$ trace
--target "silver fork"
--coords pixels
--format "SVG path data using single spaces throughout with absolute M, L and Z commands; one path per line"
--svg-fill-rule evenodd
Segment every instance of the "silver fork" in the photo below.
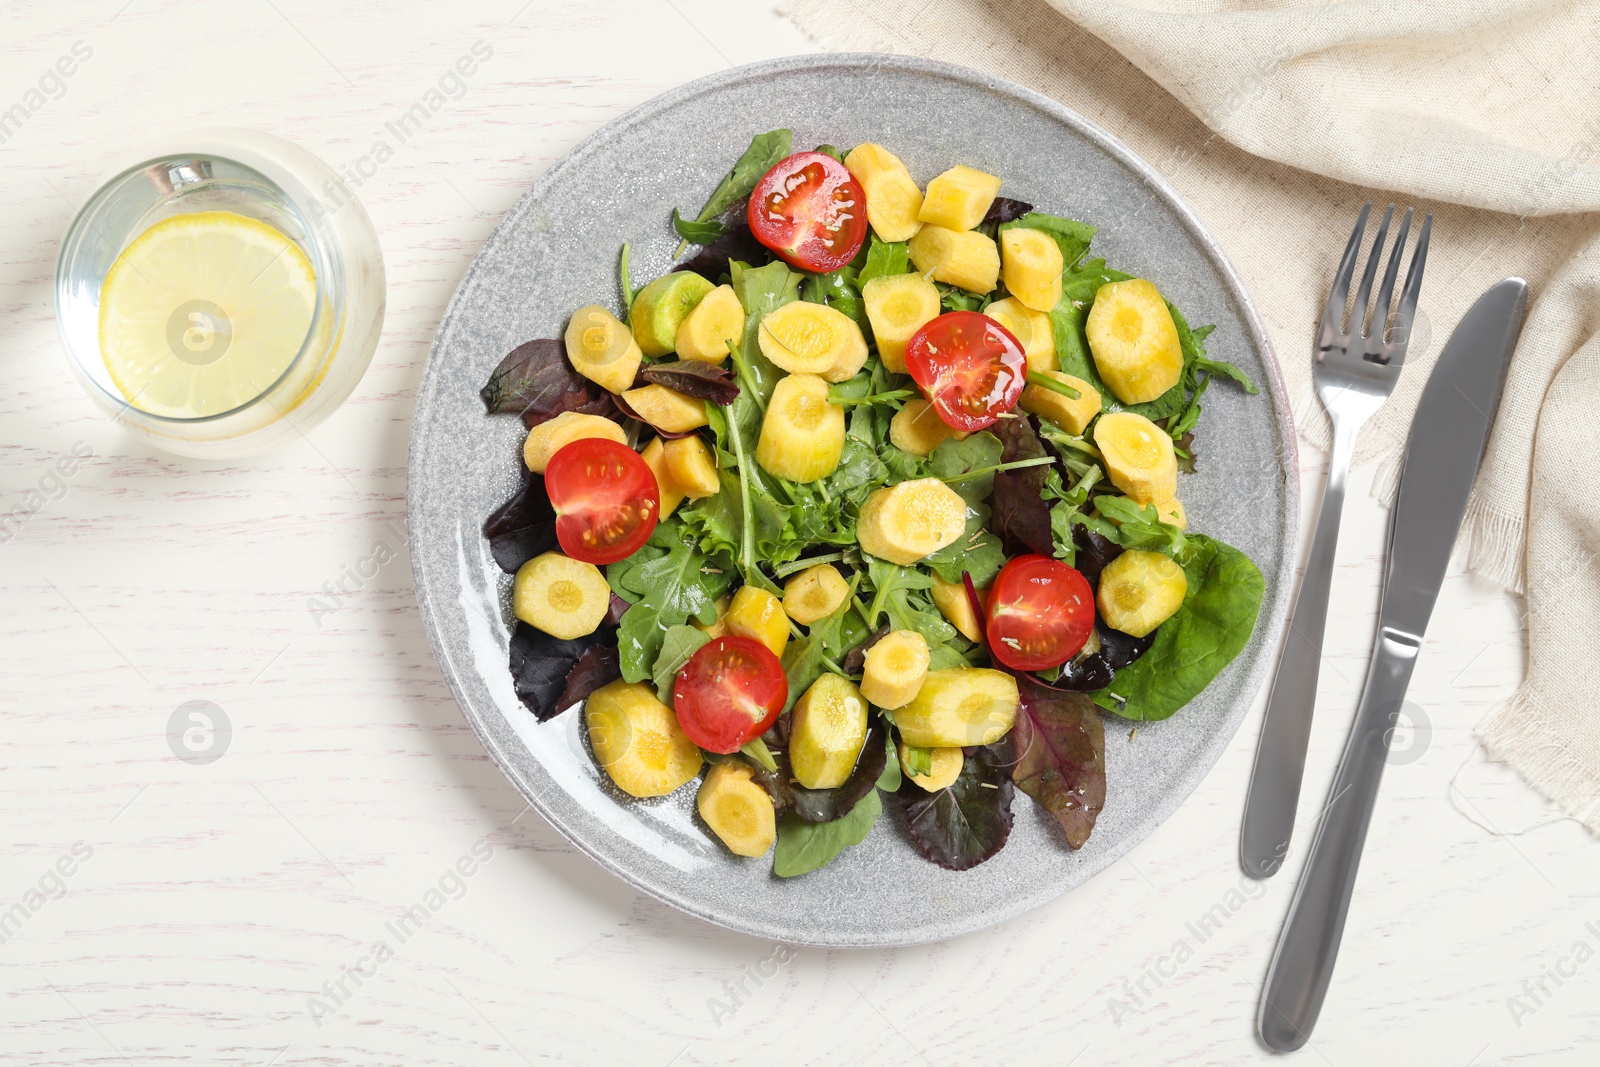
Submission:
M 1394 211 L 1392 203 L 1385 211 L 1345 326 L 1345 311 L 1351 282 L 1372 205 L 1370 201 L 1362 207 L 1337 270 L 1322 317 L 1314 355 L 1314 377 L 1319 396 L 1332 422 L 1333 438 L 1327 481 L 1308 562 L 1297 596 L 1268 703 L 1247 801 L 1241 838 L 1241 858 L 1245 872 L 1255 878 L 1269 878 L 1281 868 L 1291 837 L 1307 752 L 1347 475 L 1360 427 L 1384 404 L 1400 374 L 1417 306 L 1431 229 L 1431 212 L 1423 222 L 1391 328 L 1384 329 L 1414 209 L 1406 208 L 1367 327 L 1369 300 Z

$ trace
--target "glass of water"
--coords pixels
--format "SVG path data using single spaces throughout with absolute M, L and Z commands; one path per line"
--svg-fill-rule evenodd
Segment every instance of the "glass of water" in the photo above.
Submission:
M 58 259 L 55 294 L 57 321 L 72 370 L 91 399 L 134 434 L 174 454 L 221 459 L 256 454 L 307 431 L 333 411 L 359 383 L 377 344 L 385 308 L 385 273 L 377 238 L 369 217 L 344 181 L 318 158 L 288 141 L 254 131 L 218 128 L 175 135 L 149 146 L 140 161 L 114 175 L 94 193 L 69 226 Z

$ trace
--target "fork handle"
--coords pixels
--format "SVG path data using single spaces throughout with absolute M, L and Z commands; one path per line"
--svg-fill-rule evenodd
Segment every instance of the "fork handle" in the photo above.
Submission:
M 1379 632 L 1362 698 L 1328 802 L 1269 969 L 1257 1019 L 1258 1032 L 1264 1042 L 1276 1051 L 1293 1051 L 1305 1044 L 1316 1022 L 1331 981 L 1361 857 L 1393 733 L 1421 643 L 1417 637 L 1383 626 Z
M 1334 416 L 1329 471 L 1308 562 L 1301 582 L 1270 693 L 1247 798 L 1241 837 L 1241 862 L 1246 874 L 1258 879 L 1272 877 L 1281 867 L 1291 839 L 1307 754 L 1347 476 L 1361 421 Z

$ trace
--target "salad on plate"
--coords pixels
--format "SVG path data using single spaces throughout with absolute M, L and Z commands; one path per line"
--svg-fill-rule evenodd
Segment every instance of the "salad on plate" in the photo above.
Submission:
M 1106 799 L 1104 713 L 1135 722 L 1167 719 L 1202 691 L 1248 642 L 1262 602 L 1263 576 L 1242 552 L 1188 527 L 1179 475 L 1195 469 L 1202 398 L 1215 377 L 1255 393 L 1242 371 L 1205 353 L 1210 327 L 1192 328 L 1152 280 L 1123 274 L 1089 253 L 1096 228 L 1001 195 L 1002 177 L 957 164 L 919 187 L 901 160 L 881 144 L 794 152 L 790 130 L 758 134 L 693 219 L 672 211 L 675 232 L 698 252 L 635 291 L 623 245 L 619 304 L 575 308 L 563 337 L 528 341 L 507 354 L 481 392 L 489 413 L 522 417 L 524 483 L 483 525 L 494 560 L 513 580 L 510 667 L 517 696 L 541 722 L 580 705 L 593 758 L 622 795 L 652 799 L 690 786 L 703 824 L 733 855 L 771 859 L 781 878 L 816 870 L 862 840 L 890 808 L 921 856 L 957 872 L 980 864 L 1006 844 L 1017 788 L 1052 816 L 1071 849 L 1087 841 Z

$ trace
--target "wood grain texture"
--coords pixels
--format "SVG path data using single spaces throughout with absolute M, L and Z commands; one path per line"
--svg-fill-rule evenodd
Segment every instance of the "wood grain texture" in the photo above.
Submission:
M 0 17 L 0 110 L 12 106 L 80 39 L 94 55 L 0 147 L 0 342 L 8 386 L 0 395 L 0 500 L 9 509 L 81 440 L 94 454 L 0 549 L 5 727 L 0 734 L 0 920 L 15 901 L 40 902 L 0 943 L 0 1058 L 21 1064 L 526 1064 L 875 1063 L 1239 1064 L 1268 1058 L 1251 1037 L 1255 999 L 1301 860 L 1265 886 L 1243 881 L 1235 864 L 1237 830 L 1260 715 L 1251 717 L 1193 799 L 1124 861 L 1065 899 L 996 930 L 902 952 L 786 952 L 677 914 L 603 873 L 533 814 L 487 759 L 449 697 L 417 619 L 401 536 L 410 412 L 420 369 L 444 305 L 490 225 L 546 167 L 597 126 L 662 90 L 729 65 L 813 47 L 767 9 L 737 0 L 540 0 L 469 4 L 287 0 L 215 5 L 110 1 L 11 3 Z M 339 165 L 359 163 L 391 122 L 478 40 L 494 50 L 464 90 L 360 187 L 383 243 L 389 275 L 388 321 L 372 367 L 349 403 L 307 439 L 258 460 L 222 465 L 171 459 L 136 443 L 94 410 L 65 372 L 49 300 L 57 240 L 78 203 L 152 131 L 222 123 L 281 133 Z M 1428 721 L 1416 760 L 1389 768 L 1331 1000 L 1304 1061 L 1337 1064 L 1593 1063 L 1600 1034 L 1596 961 L 1527 992 L 1583 940 L 1600 950 L 1596 845 L 1570 822 L 1497 838 L 1458 812 L 1506 832 L 1540 821 L 1545 807 L 1477 754 L 1469 727 L 1513 690 L 1523 665 L 1519 603 L 1469 578 L 1449 578 L 1410 695 Z M 1383 519 L 1358 478 L 1346 519 L 1301 828 L 1319 811 L 1358 691 L 1374 620 Z M 235 731 L 225 756 L 205 767 L 181 763 L 168 748 L 168 717 L 191 699 L 221 706 Z M 307 605 L 383 540 L 398 554 L 329 615 Z M 403 942 L 390 928 L 415 904 L 426 916 Z M 1319 456 L 1305 451 L 1307 504 L 1320 488 Z M 339 1010 L 314 1020 L 311 997 Z

